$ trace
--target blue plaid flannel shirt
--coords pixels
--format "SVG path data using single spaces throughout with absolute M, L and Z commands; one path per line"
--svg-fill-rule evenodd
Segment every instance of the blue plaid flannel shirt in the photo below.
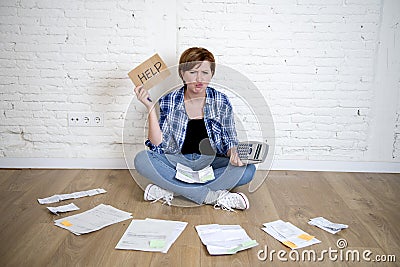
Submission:
M 206 97 L 204 109 L 204 119 L 206 128 L 211 145 L 216 153 L 222 155 L 226 155 L 229 149 L 238 145 L 237 136 L 235 126 L 234 116 L 231 104 L 227 96 L 211 87 L 206 87 Z M 168 153 L 173 154 L 180 153 L 182 147 L 186 136 L 187 124 L 189 119 L 186 112 L 184 104 L 184 87 L 180 88 L 160 98 L 159 102 L 160 108 L 160 115 L 159 124 L 163 135 L 163 139 L 161 144 L 157 146 L 153 144 L 148 139 L 145 143 L 151 150 L 160 153 Z

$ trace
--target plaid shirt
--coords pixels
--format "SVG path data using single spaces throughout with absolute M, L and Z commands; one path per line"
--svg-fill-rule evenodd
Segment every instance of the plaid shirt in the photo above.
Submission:
M 235 126 L 233 110 L 228 98 L 226 95 L 210 87 L 206 87 L 206 99 L 204 107 L 204 120 L 208 136 L 212 147 L 217 154 L 226 155 L 229 149 L 237 145 L 238 143 Z M 163 140 L 161 144 L 157 146 L 153 144 L 148 139 L 145 143 L 151 150 L 160 153 L 168 153 L 173 154 L 180 153 L 185 139 L 188 121 L 189 119 L 184 106 L 184 86 L 182 88 L 172 92 L 159 99 L 160 111 L 160 118 L 159 122 L 160 128 L 163 134 Z

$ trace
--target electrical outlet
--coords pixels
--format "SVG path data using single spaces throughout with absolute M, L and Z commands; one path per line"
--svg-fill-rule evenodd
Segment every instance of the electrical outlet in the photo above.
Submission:
M 72 113 L 68 113 L 68 126 L 71 127 L 103 127 L 104 125 L 104 115 L 101 113 L 81 112 L 70 112 Z
M 68 126 L 73 127 L 86 127 L 90 125 L 90 119 L 87 113 L 79 112 L 75 112 L 73 113 L 68 113 Z
M 104 127 L 104 115 L 101 113 L 92 113 L 91 120 L 91 126 L 98 127 Z

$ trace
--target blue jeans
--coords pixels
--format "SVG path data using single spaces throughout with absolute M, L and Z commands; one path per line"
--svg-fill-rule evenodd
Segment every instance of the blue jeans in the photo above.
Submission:
M 164 189 L 172 192 L 177 195 L 180 195 L 199 204 L 203 203 L 209 191 L 225 190 L 229 190 L 235 187 L 249 183 L 253 179 L 256 168 L 253 164 L 246 165 L 240 167 L 229 164 L 229 158 L 216 156 L 193 154 L 160 154 L 149 150 L 145 150 L 138 153 L 133 161 L 136 169 L 140 174 L 148 179 L 155 184 Z M 199 170 L 210 165 L 211 165 L 214 171 L 215 179 L 203 184 L 193 184 L 180 181 L 175 178 L 177 162 L 195 170 Z

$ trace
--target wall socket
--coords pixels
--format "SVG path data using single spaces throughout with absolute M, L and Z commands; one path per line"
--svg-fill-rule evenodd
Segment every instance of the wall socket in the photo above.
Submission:
M 72 113 L 68 113 L 68 126 L 71 127 L 104 127 L 104 114 L 102 113 L 82 112 L 70 112 Z

